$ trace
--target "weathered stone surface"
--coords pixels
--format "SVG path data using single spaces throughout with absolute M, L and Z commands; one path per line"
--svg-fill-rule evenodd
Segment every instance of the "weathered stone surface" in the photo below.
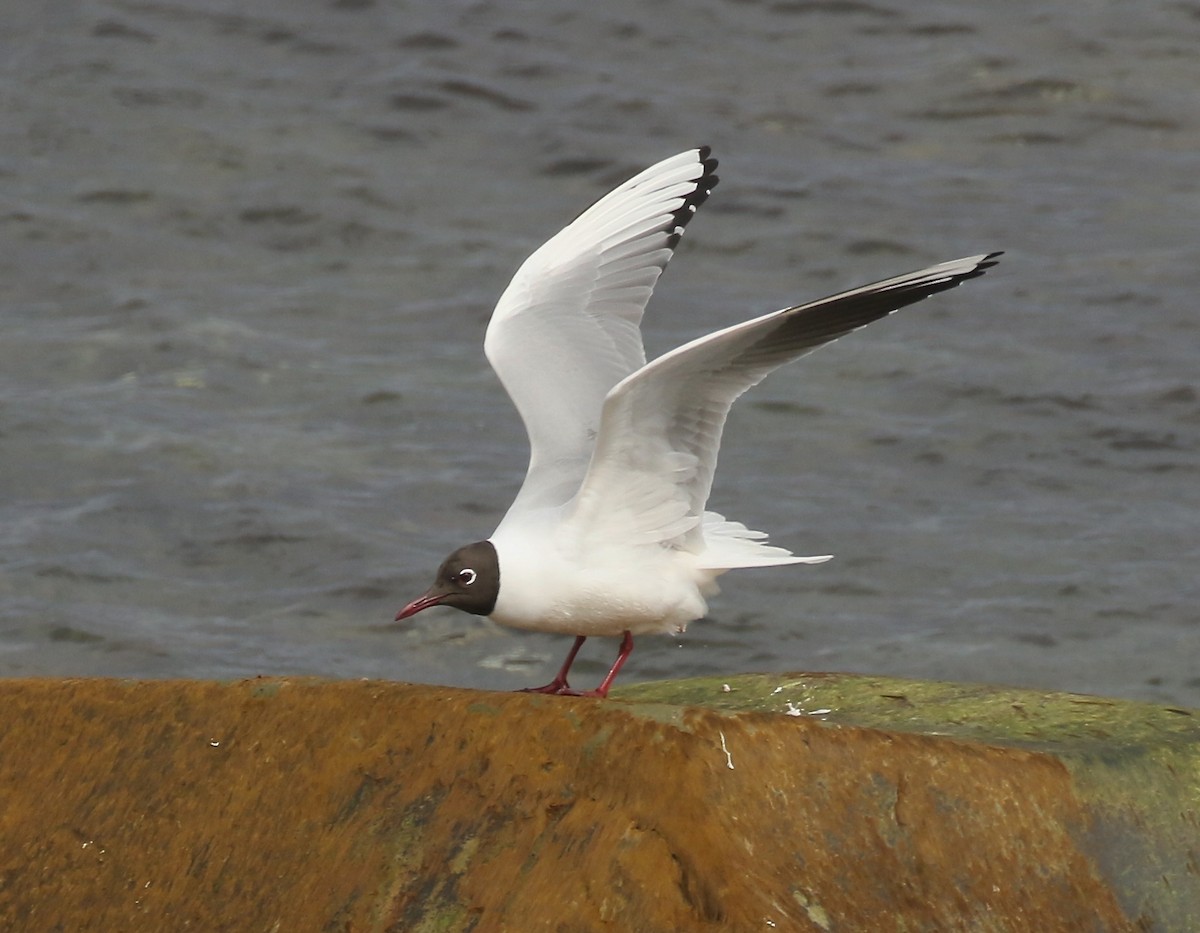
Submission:
M 0 680 L 0 930 L 638 930 L 1200 930 L 1200 716 L 1185 710 L 1025 691 L 825 675 L 774 676 L 676 682 L 628 687 L 610 701 L 363 682 L 255 681 L 241 683 Z

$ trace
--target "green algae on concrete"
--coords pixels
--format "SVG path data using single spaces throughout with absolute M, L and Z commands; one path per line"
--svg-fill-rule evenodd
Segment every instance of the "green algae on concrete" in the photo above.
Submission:
M 379 683 L 266 680 L 243 682 L 0 681 L 0 930 L 464 930 L 862 930 L 1101 931 L 1198 929 L 1196 717 L 1187 711 L 1000 689 L 798 674 L 628 687 L 613 701 Z
M 1200 738 L 1200 711 L 1083 695 L 975 684 L 964 684 L 828 673 L 741 675 L 723 678 L 709 677 L 639 684 L 614 689 L 610 697 L 626 702 L 659 703 L 673 708 L 693 706 L 725 711 L 778 713 L 838 725 L 849 725 L 978 740 L 1034 748 L 1057 742 L 1104 747 L 1117 737 L 1124 744 L 1155 744 L 1176 741 L 1186 744 Z

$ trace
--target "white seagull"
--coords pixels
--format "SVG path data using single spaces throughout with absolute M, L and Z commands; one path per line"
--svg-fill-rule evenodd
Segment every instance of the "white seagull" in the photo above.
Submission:
M 527 473 L 517 497 L 491 538 L 456 549 L 441 565 L 431 589 L 396 613 L 397 622 L 431 606 L 448 605 L 515 628 L 575 635 L 575 642 L 555 679 L 534 692 L 581 695 L 567 684 L 569 668 L 587 636 L 622 636 L 618 658 L 592 695 L 604 697 L 632 649 L 634 634 L 683 632 L 688 623 L 704 616 L 718 576 L 730 569 L 828 561 L 829 556 L 801 557 L 765 542 L 768 536 L 706 509 L 724 423 L 734 400 L 776 368 L 895 311 L 979 275 L 995 264 L 996 252 L 955 260 L 754 318 L 698 338 L 647 364 L 639 327 L 645 307 L 689 220 L 717 184 L 716 160 L 706 146 L 677 154 L 643 171 L 596 202 L 527 259 L 499 300 L 486 332 L 484 352 L 522 417 L 532 447 Z

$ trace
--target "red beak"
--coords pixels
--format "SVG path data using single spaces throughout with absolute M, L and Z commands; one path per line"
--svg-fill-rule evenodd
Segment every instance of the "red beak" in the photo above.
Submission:
M 429 607 L 437 605 L 444 599 L 445 594 L 428 593 L 413 601 L 403 608 L 396 614 L 395 619 L 397 622 L 407 618 Z

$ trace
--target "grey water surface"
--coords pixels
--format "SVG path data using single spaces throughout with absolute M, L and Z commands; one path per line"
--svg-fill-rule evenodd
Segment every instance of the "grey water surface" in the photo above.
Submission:
M 723 181 L 690 229 L 651 304 L 645 327 L 651 356 L 724 324 L 938 261 L 999 248 L 1008 253 L 988 276 L 909 309 L 776 374 L 734 407 L 711 505 L 800 553 L 835 553 L 830 564 L 730 573 L 707 618 L 680 637 L 640 638 L 623 679 L 772 670 L 839 670 L 1081 691 L 1200 707 L 1200 11 L 1196 2 L 721 2 L 470 2 L 138 0 L 14 0 L 0 45 L 0 674 L 234 678 L 260 674 L 383 678 L 509 689 L 548 679 L 570 639 L 513 632 L 443 609 L 391 627 L 394 611 L 425 588 L 445 551 L 490 533 L 520 484 L 527 450 L 521 425 L 481 354 L 490 309 L 522 258 L 608 188 L 651 162 L 701 142 L 713 145 Z M 584 649 L 576 679 L 584 685 L 608 667 L 616 642 L 597 638 Z

